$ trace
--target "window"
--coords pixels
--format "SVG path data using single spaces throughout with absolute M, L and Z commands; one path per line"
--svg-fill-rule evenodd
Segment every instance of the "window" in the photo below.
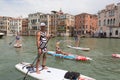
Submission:
M 106 17 L 106 11 L 104 14 L 104 17 Z
M 113 20 L 113 25 L 115 25 L 115 17 Z
M 118 35 L 118 30 L 116 30 L 115 33 L 115 35 Z
M 110 21 L 110 25 L 112 25 L 112 18 Z
M 104 21 L 104 26 L 106 26 L 106 18 Z
M 113 9 L 112 14 L 113 17 L 115 13 Z
M 86 28 L 87 30 L 87 26 L 86 24 Z
M 100 18 L 100 14 L 98 14 L 98 18 Z
M 99 20 L 99 26 L 101 26 L 101 20 Z
M 34 30 L 37 30 L 37 26 L 32 26 L 33 31 Z
M 107 23 L 109 26 L 109 20 L 108 18 Z
M 110 32 L 109 34 L 110 38 L 112 36 L 112 32 Z
M 92 29 L 92 26 L 90 26 L 90 29 Z

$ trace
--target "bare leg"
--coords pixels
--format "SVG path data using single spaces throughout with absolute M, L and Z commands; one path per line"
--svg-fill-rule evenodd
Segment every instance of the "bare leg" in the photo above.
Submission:
M 42 63 L 43 69 L 47 69 L 46 64 L 46 59 L 47 57 L 45 52 L 43 55 Z
M 41 56 L 42 53 L 40 48 L 38 51 L 38 54 L 39 56 L 36 63 L 36 73 L 39 74 L 40 74 L 39 68 Z
M 71 53 L 61 51 L 61 53 L 65 55 L 69 55 Z
M 39 67 L 40 63 L 40 59 L 37 59 L 36 66 L 36 73 L 39 74 L 40 74 Z
M 84 80 L 86 79 L 79 76 L 78 80 Z

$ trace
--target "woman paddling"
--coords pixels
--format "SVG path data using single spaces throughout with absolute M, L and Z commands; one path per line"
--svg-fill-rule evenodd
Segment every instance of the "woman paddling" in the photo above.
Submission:
M 58 42 L 60 41 L 56 42 L 56 53 L 59 54 L 68 55 L 72 53 L 65 52 L 61 50 L 59 46 L 60 42 Z

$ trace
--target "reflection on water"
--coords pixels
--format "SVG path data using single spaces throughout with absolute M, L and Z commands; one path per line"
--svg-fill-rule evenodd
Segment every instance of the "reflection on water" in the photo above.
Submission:
M 66 46 L 66 45 L 71 44 L 69 45 L 74 45 L 74 42 L 72 37 L 64 38 L 66 37 L 58 37 L 50 40 L 48 44 L 48 49 L 51 50 L 55 50 L 55 42 L 58 40 L 62 40 L 60 46 L 63 51 L 65 51 L 70 52 L 74 54 L 87 56 L 92 58 L 94 60 L 86 62 L 82 61 L 77 61 L 64 59 L 56 58 L 52 56 L 47 55 L 47 66 L 58 68 L 66 70 L 79 72 L 87 76 L 89 76 L 95 78 L 97 79 L 95 80 L 119 80 L 120 68 L 120 59 L 114 58 L 111 57 L 111 54 L 116 53 L 120 53 L 120 40 L 118 39 L 105 39 L 87 38 L 81 38 L 80 41 L 80 46 L 83 47 L 87 47 L 91 49 L 89 52 L 86 52 L 78 50 L 71 49 Z M 13 46 L 14 42 L 12 45 L 7 44 L 14 39 L 12 38 L 14 37 L 5 37 L 2 39 L 0 39 L 0 80 L 23 80 L 24 75 L 16 70 L 14 66 L 18 63 L 24 61 L 28 62 L 32 62 L 36 56 L 37 52 L 35 38 L 34 36 L 30 36 L 28 37 L 22 37 L 22 44 L 23 44 L 22 48 L 14 48 Z M 36 80 L 34 79 L 29 77 L 30 80 Z M 69 40 L 66 40 L 67 39 Z

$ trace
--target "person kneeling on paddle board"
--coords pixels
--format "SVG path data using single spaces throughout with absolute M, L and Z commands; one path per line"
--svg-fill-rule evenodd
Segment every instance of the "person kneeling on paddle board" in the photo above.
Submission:
M 40 26 L 41 30 L 37 32 L 36 37 L 36 42 L 38 50 L 38 56 L 39 56 L 36 63 L 36 73 L 40 74 L 39 68 L 40 62 L 40 58 L 43 57 L 42 60 L 42 69 L 47 69 L 46 64 L 46 59 L 47 47 L 47 43 L 48 41 L 47 40 L 52 37 L 46 32 L 46 24 L 45 23 L 41 23 Z
M 72 53 L 64 52 L 62 51 L 59 46 L 60 42 L 58 42 L 60 41 L 56 42 L 56 52 L 57 54 L 61 54 L 68 55 Z
M 20 44 L 20 37 L 18 31 L 16 37 L 16 43 L 18 47 Z

